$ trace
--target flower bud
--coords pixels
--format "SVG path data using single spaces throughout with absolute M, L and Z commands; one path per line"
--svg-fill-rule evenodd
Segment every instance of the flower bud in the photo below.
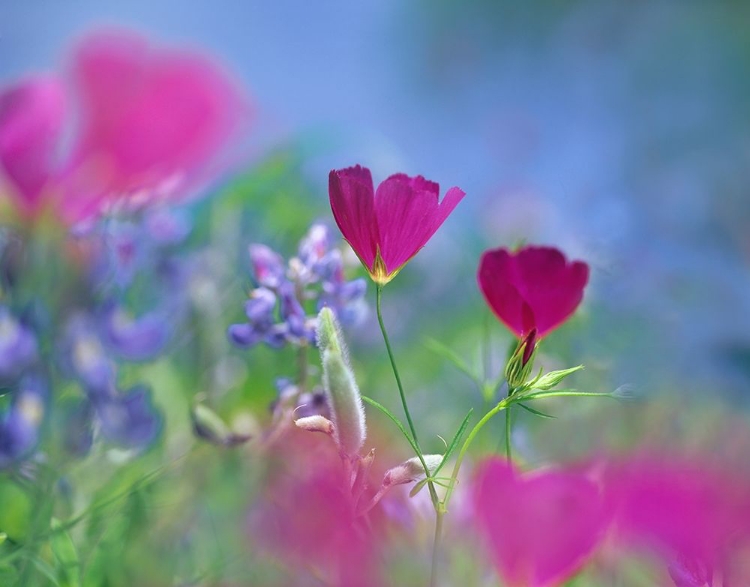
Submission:
M 408 483 L 418 480 L 425 476 L 425 470 L 422 463 L 418 457 L 413 457 L 399 465 L 387 471 L 384 476 L 382 484 L 385 487 Z M 444 455 L 422 455 L 431 476 L 442 461 Z
M 353 374 L 341 353 L 336 351 L 332 346 L 322 352 L 323 372 L 323 383 L 327 396 L 334 428 L 334 438 L 342 452 L 348 455 L 355 455 L 363 445 L 366 435 L 365 415 L 360 394 Z
M 311 432 L 321 432 L 329 435 L 333 435 L 335 431 L 335 428 L 332 422 L 326 418 L 320 415 L 314 415 L 300 418 L 294 421 L 296 426 L 304 430 Z
M 209 408 L 200 404 L 196 404 L 191 411 L 191 419 L 194 433 L 199 437 L 213 444 L 221 446 L 230 447 L 243 443 L 249 440 L 251 436 L 234 433 L 227 425 L 216 413 Z
M 343 356 L 345 362 L 348 364 L 348 351 L 342 335 L 340 327 L 333 311 L 328 308 L 323 308 L 318 314 L 316 338 L 317 345 L 321 354 L 328 349 Z
M 505 377 L 511 390 L 521 387 L 528 379 L 531 373 L 537 348 L 536 331 L 532 330 L 526 337 L 520 340 L 515 350 L 508 361 L 505 370 Z
M 582 364 L 575 367 L 561 370 L 552 371 L 545 374 L 536 379 L 533 383 L 533 388 L 542 391 L 547 391 L 555 387 L 564 379 L 571 374 L 584 368 Z

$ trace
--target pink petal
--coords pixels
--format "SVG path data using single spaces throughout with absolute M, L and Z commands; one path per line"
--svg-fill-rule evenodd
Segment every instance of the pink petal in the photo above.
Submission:
M 596 486 L 578 473 L 552 470 L 521 476 L 505 461 L 496 458 L 486 461 L 481 467 L 476 480 L 475 503 L 478 522 L 488 539 L 490 550 L 500 573 L 508 583 L 538 587 L 559 585 L 574 573 L 599 542 L 608 523 L 603 501 Z
M 85 39 L 74 55 L 72 73 L 80 93 L 82 134 L 74 150 L 73 162 L 69 171 L 73 191 L 89 191 L 93 198 L 110 197 L 136 190 L 157 189 L 176 180 L 182 181 L 179 197 L 186 195 L 186 188 L 204 179 L 223 150 L 248 120 L 249 107 L 232 82 L 215 64 L 203 58 L 186 53 L 156 48 L 136 34 L 121 31 L 95 34 Z
M 540 337 L 557 327 L 573 313 L 583 298 L 583 290 L 588 280 L 588 265 L 579 261 L 568 263 L 562 253 L 555 248 L 528 246 L 514 253 L 501 249 L 486 251 L 481 258 L 478 274 L 479 286 L 493 312 L 517 335 L 522 336 L 535 327 Z
M 423 247 L 445 220 L 465 194 L 459 188 L 451 188 L 442 203 L 438 204 L 439 192 L 439 185 L 420 176 L 411 178 L 403 174 L 396 174 L 383 181 L 377 189 L 375 200 L 375 208 L 378 221 L 380 250 L 389 273 L 397 270 L 407 262 Z
M 740 537 L 749 538 L 748 498 L 750 491 L 747 482 L 717 470 L 708 462 L 661 458 L 651 456 L 633 458 L 614 466 L 607 476 L 607 494 L 614 510 L 621 536 L 630 542 L 657 549 L 669 557 L 675 552 L 684 557 L 701 560 L 709 564 L 721 562 L 728 556 L 731 543 Z
M 372 269 L 376 257 L 378 228 L 374 208 L 374 190 L 372 178 L 369 169 L 358 165 L 345 169 L 331 171 L 329 175 L 329 195 L 332 211 L 336 222 L 344 237 L 367 268 Z
M 41 203 L 40 198 L 53 173 L 53 161 L 65 114 L 65 95 L 61 82 L 53 76 L 38 75 L 10 88 L 0 94 L 0 166 L 17 190 L 18 203 L 25 213 L 33 213 Z

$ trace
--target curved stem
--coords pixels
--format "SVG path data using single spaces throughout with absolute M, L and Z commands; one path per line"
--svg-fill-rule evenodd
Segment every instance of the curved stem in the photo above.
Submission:
M 450 479 L 449 485 L 441 505 L 447 510 L 447 506 L 454 490 L 460 468 L 464 457 L 470 445 L 474 438 L 489 420 L 495 415 L 508 407 L 512 402 L 511 397 L 506 397 L 484 416 L 474 427 L 469 434 L 461 448 L 457 457 Z
M 426 476 L 430 478 L 430 472 L 422 454 L 422 450 L 418 440 L 416 432 L 407 404 L 401 380 L 387 333 L 381 311 L 382 285 L 378 284 L 376 288 L 376 311 L 379 324 L 396 381 L 401 401 L 403 408 L 414 444 L 418 450 L 417 455 L 425 471 Z M 428 481 L 428 486 L 433 505 L 437 512 L 438 506 L 438 498 L 432 481 Z

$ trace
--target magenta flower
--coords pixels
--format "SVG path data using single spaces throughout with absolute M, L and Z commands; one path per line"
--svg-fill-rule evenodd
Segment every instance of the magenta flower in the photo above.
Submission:
M 490 553 L 500 574 L 508 585 L 531 587 L 549 587 L 562 584 L 578 570 L 600 541 L 609 523 L 609 518 L 598 488 L 584 476 L 573 471 L 550 470 L 524 475 L 519 474 L 508 462 L 496 457 L 482 463 L 475 481 L 474 498 L 476 520 L 487 541 Z
M 54 156 L 65 115 L 65 95 L 61 82 L 52 76 L 36 75 L 23 81 L 0 94 L 0 183 L 4 172 L 10 188 L 10 195 L 20 212 L 27 216 L 36 214 L 43 203 L 43 190 L 49 185 L 53 172 Z
M 89 35 L 78 45 L 71 58 L 70 78 L 37 77 L 10 88 L 0 95 L 0 169 L 10 185 L 13 198 L 22 212 L 34 214 L 42 206 L 50 206 L 69 223 L 89 218 L 111 203 L 124 197 L 137 203 L 184 198 L 216 172 L 220 155 L 245 125 L 250 110 L 245 100 L 222 70 L 204 58 L 182 52 L 154 47 L 144 37 L 124 31 L 109 32 Z M 73 130 L 72 150 L 56 160 L 53 156 L 59 145 L 64 121 L 78 123 Z M 74 107 L 69 113 L 64 106 L 67 100 Z M 70 89 L 69 101 L 62 88 Z
M 702 568 L 719 568 L 733 559 L 736 547 L 750 540 L 750 486 L 746 479 L 732 472 L 723 471 L 706 459 L 690 459 L 649 455 L 630 458 L 612 465 L 606 476 L 605 491 L 615 517 L 620 538 L 637 547 L 653 550 L 673 562 L 673 571 L 679 570 L 673 559 L 681 561 L 696 572 Z
M 331 171 L 329 177 L 329 193 L 331 206 L 335 220 L 344 237 L 351 246 L 375 282 L 383 286 L 394 278 L 401 269 L 428 241 L 466 194 L 455 186 L 449 190 L 439 203 L 439 185 L 420 176 L 413 178 L 403 174 L 396 174 L 383 181 L 375 191 L 370 171 L 358 165 L 345 169 Z
M 542 337 L 563 323 L 575 310 L 582 300 L 584 288 L 588 282 L 589 267 L 581 261 L 568 262 L 559 250 L 549 247 L 528 246 L 512 252 L 502 248 L 486 251 L 481 258 L 477 277 L 480 288 L 490 308 L 505 325 L 521 339 L 536 329 L 536 337 Z

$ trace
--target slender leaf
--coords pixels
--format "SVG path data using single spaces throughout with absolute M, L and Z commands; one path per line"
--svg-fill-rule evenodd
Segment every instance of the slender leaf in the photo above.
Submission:
M 413 497 L 419 493 L 424 487 L 427 483 L 429 479 L 425 478 L 416 483 L 409 493 L 409 497 Z
M 366 396 L 361 396 L 364 401 L 380 410 L 383 413 L 397 426 L 409 443 L 417 455 L 419 455 L 420 451 L 413 439 L 399 419 L 389 410 L 384 406 L 372 399 Z
M 535 415 L 543 418 L 554 419 L 557 417 L 556 416 L 550 415 L 530 407 L 524 404 L 519 402 L 517 405 L 522 408 L 531 413 Z
M 473 408 L 472 407 L 464 418 L 458 430 L 454 436 L 443 457 L 440 463 L 433 473 L 433 478 L 439 472 L 456 448 L 468 425 L 469 420 L 473 412 Z
M 424 343 L 427 348 L 447 360 L 481 387 L 481 380 L 472 370 L 465 360 L 460 357 L 456 352 L 435 339 L 431 338 L 426 338 Z

